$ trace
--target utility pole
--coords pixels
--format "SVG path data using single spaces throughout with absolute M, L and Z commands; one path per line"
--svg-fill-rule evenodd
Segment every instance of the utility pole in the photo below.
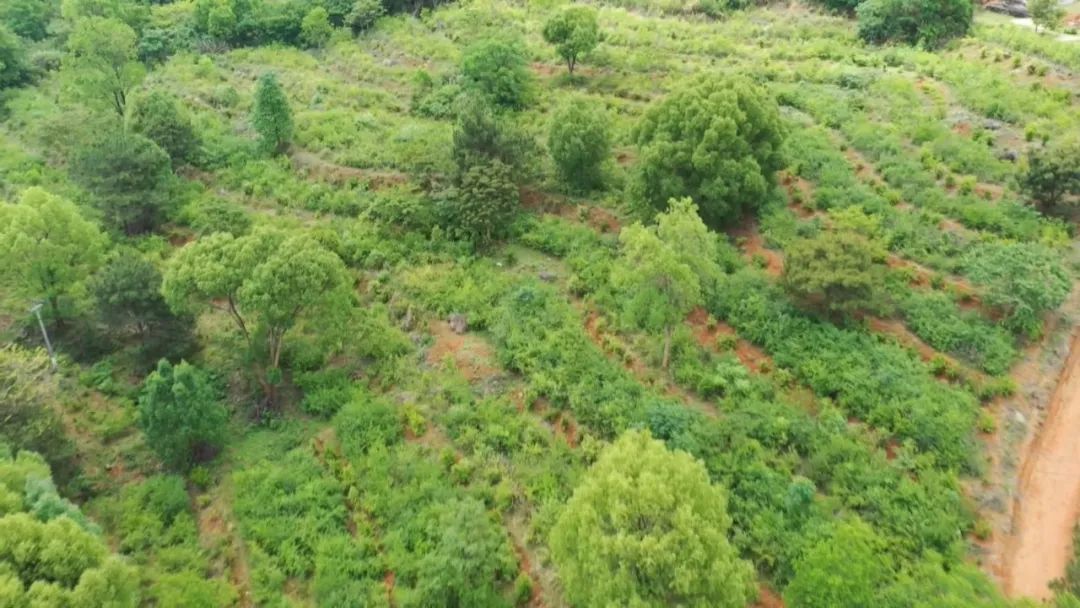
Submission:
M 51 364 L 51 370 L 55 372 L 57 368 L 57 359 L 54 352 L 44 324 L 42 318 L 40 311 L 43 305 L 40 301 L 31 308 L 31 312 L 35 314 L 47 349 Z

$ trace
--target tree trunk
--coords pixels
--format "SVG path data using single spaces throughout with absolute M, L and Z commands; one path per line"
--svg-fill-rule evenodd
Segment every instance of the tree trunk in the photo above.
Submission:
M 48 301 L 53 318 L 54 323 L 57 329 L 61 330 L 65 328 L 65 324 L 60 312 L 58 300 L 58 296 L 52 295 L 48 297 Z
M 670 324 L 664 329 L 664 343 L 662 361 L 662 369 L 667 370 L 669 366 L 671 345 L 672 340 L 673 328 Z
M 576 58 L 572 57 L 567 60 L 569 74 L 573 76 L 576 60 Z

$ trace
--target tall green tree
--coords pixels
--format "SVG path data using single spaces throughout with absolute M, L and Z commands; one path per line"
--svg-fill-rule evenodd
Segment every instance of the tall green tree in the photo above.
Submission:
M 1069 202 L 1073 206 L 1080 205 L 1080 136 L 1063 136 L 1051 141 L 1045 146 L 1035 147 L 1029 151 L 1027 170 L 1021 175 L 1020 182 L 1022 188 L 1029 196 L 1041 212 L 1050 213 Z
M 25 191 L 16 205 L 0 204 L 0 274 L 10 277 L 30 296 L 43 299 L 48 303 L 50 315 L 58 325 L 63 325 L 64 315 L 62 301 L 76 285 L 85 280 L 100 262 L 106 241 L 96 225 L 84 218 L 73 203 L 35 187 Z
M 31 454 L 22 453 L 13 459 L 9 453 L 0 453 L 0 510 L 0 604 L 5 606 L 66 607 L 99 606 L 113 608 L 136 608 L 140 600 L 138 571 L 110 550 L 96 530 L 75 506 L 57 494 L 47 467 Z
M 51 21 L 58 13 L 59 3 L 54 0 L 6 0 L 0 7 L 0 24 L 5 24 L 15 33 L 24 38 L 35 41 L 44 39 L 48 34 L 48 26 Z
M 0 22 L 0 90 L 11 87 L 18 86 L 27 82 L 30 78 L 30 69 L 25 48 L 24 41 L 4 24 Z
M 885 266 L 881 262 L 886 254 L 879 244 L 852 230 L 842 230 L 823 232 L 813 237 L 796 240 L 785 250 L 783 282 L 788 291 L 805 304 L 834 314 L 845 315 L 862 310 L 876 310 L 879 304 L 878 295 L 884 291 Z
M 553 116 L 548 139 L 548 147 L 561 180 L 573 189 L 579 191 L 587 191 L 602 184 L 603 178 L 602 164 L 611 156 L 610 120 L 606 114 L 583 99 L 575 99 L 560 107 Z
M 130 121 L 131 129 L 151 140 L 167 153 L 175 164 L 189 162 L 194 158 L 199 146 L 199 140 L 190 116 L 182 109 L 178 100 L 173 96 L 162 91 L 155 90 L 136 99 Z
M 785 603 L 792 608 L 858 608 L 877 605 L 882 589 L 893 577 L 886 544 L 862 521 L 838 523 L 828 537 L 809 548 L 795 565 L 795 575 L 784 592 Z
M 712 228 L 721 227 L 760 205 L 775 182 L 775 172 L 783 167 L 784 161 L 781 152 L 783 133 L 777 104 L 765 91 L 745 78 L 710 75 L 695 80 L 677 90 L 646 112 L 638 127 L 636 139 L 640 150 L 640 159 L 632 190 L 637 202 L 652 212 L 665 210 L 669 200 L 690 197 L 698 205 L 702 219 Z
M 260 137 L 260 144 L 265 151 L 276 155 L 285 152 L 291 141 L 293 130 L 292 112 L 285 94 L 273 73 L 266 73 L 259 80 L 253 108 L 252 121 L 255 128 Z
M 1059 0 L 1027 0 L 1027 7 L 1037 32 L 1040 27 L 1047 30 L 1052 30 L 1057 28 L 1066 14 L 1066 10 Z
M 140 424 L 146 435 L 148 443 L 169 467 L 185 472 L 194 464 L 217 451 L 223 443 L 228 414 L 206 374 L 197 368 L 183 361 L 174 366 L 162 358 L 154 372 L 146 378 L 139 400 Z
M 263 230 L 239 237 L 219 232 L 183 247 L 171 260 L 164 277 L 162 291 L 173 310 L 181 311 L 211 306 L 228 313 L 248 346 L 257 381 L 262 389 L 266 408 L 274 406 L 281 377 L 281 356 L 287 333 L 304 317 L 326 309 L 347 307 L 351 282 L 345 266 L 337 256 L 307 235 L 289 236 L 281 232 Z
M 497 106 L 509 109 L 522 109 L 530 98 L 533 79 L 528 67 L 521 43 L 517 41 L 492 38 L 481 41 L 467 49 L 463 58 L 461 69 L 463 78 L 468 86 L 486 97 Z
M 644 329 L 663 332 L 664 340 L 661 368 L 667 369 L 670 359 L 671 343 L 674 330 L 693 308 L 704 303 L 703 283 L 708 290 L 714 287 L 720 274 L 716 261 L 716 246 L 689 198 L 672 202 L 671 210 L 660 215 L 656 227 L 645 227 L 639 223 L 623 229 L 619 238 L 621 250 L 620 256 L 612 271 L 612 282 L 624 304 L 624 314 L 630 322 Z
M 645 432 L 629 431 L 604 451 L 582 479 L 551 531 L 551 552 L 568 599 L 573 605 L 588 608 L 613 606 L 743 608 L 756 594 L 752 565 L 740 559 L 726 537 L 732 522 L 726 511 L 726 496 L 720 488 L 711 484 L 705 467 L 683 451 L 672 452 Z
M 478 245 L 486 245 L 505 234 L 519 207 L 520 197 L 518 189 L 514 182 L 512 168 L 495 159 L 485 163 L 475 164 L 459 177 L 457 186 L 450 195 L 445 222 L 456 235 L 469 240 Z
M 482 96 L 470 95 L 462 99 L 454 129 L 452 155 L 456 164 L 459 178 L 475 165 L 491 163 L 495 161 L 514 168 L 517 175 L 525 172 L 533 151 L 533 143 L 528 136 L 519 129 L 510 116 L 496 112 L 489 99 Z
M 94 16 L 78 19 L 67 43 L 67 52 L 62 64 L 65 77 L 78 92 L 80 100 L 89 103 L 101 103 L 115 111 L 120 117 L 124 117 L 131 91 L 144 79 L 146 72 L 137 55 L 137 34 L 129 25 L 115 19 Z
M 309 46 L 315 48 L 322 47 L 330 38 L 333 32 L 333 28 L 330 22 L 328 13 L 326 9 L 322 7 L 315 7 L 305 15 L 301 25 L 301 36 L 304 42 Z
M 561 58 L 566 62 L 569 74 L 573 73 L 579 59 L 591 52 L 596 47 L 600 40 L 599 28 L 595 9 L 588 6 L 572 6 L 551 17 L 545 24 L 542 32 L 544 38 L 549 44 L 553 44 Z
M 173 177 L 169 155 L 146 137 L 119 129 L 102 135 L 88 144 L 76 149 L 70 162 L 70 171 L 73 179 L 93 196 L 93 201 L 110 227 L 130 235 L 143 233 L 154 229 L 162 219 L 169 204 L 169 187 Z

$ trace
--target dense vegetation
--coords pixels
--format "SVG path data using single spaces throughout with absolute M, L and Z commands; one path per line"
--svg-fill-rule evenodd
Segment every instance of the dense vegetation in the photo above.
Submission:
M 15 606 L 747 606 L 769 593 L 792 607 L 1023 606 L 1002 596 L 970 547 L 994 531 L 972 487 L 991 483 L 981 436 L 996 432 L 993 403 L 1018 390 L 1009 370 L 1043 339 L 1074 286 L 1073 234 L 1079 191 L 1077 47 L 1010 26 L 975 23 L 967 0 L 845 0 L 762 7 L 738 0 L 618 0 L 604 4 L 347 0 L 9 0 L 0 9 L 0 507 L 0 604 Z M 1074 566 L 1057 587 L 1060 608 L 1080 603 Z

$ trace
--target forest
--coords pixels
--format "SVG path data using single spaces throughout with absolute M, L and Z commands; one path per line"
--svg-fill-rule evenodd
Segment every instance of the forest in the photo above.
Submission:
M 1071 542 L 1080 503 L 1080 463 L 1068 455 L 1080 422 L 1077 272 L 1080 184 L 1080 6 L 1029 0 L 1027 25 L 961 0 L 0 0 L 0 606 L 7 608 L 442 607 L 1080 608 L 1080 543 Z

